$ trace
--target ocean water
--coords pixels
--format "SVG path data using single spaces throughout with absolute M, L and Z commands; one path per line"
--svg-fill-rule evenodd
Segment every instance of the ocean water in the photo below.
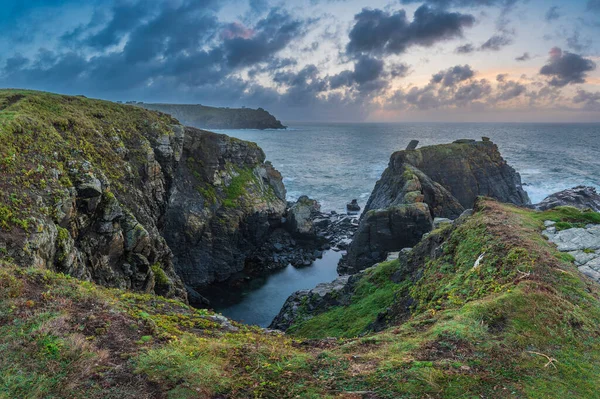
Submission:
M 521 174 L 523 183 L 533 203 L 539 202 L 549 194 L 578 185 L 588 185 L 600 188 L 600 124 L 427 124 L 423 123 L 405 124 L 324 124 L 290 123 L 288 130 L 220 130 L 219 132 L 242 139 L 255 142 L 264 150 L 266 157 L 283 174 L 289 200 L 293 200 L 304 194 L 320 201 L 323 210 L 345 211 L 345 204 L 355 197 L 363 207 L 394 151 L 404 149 L 411 139 L 420 140 L 420 146 L 447 143 L 461 138 L 478 139 L 485 135 L 498 145 L 503 157 Z M 209 298 L 215 310 L 235 320 L 266 327 L 278 312 L 289 295 L 298 290 L 312 288 L 319 283 L 334 280 L 339 253 L 330 251 L 308 268 L 296 269 L 291 266 L 253 282 L 237 292 L 217 293 Z
M 364 205 L 377 180 L 387 165 L 391 154 L 395 151 L 404 149 L 413 138 L 420 141 L 419 146 L 446 143 L 463 138 L 481 140 L 482 135 L 489 137 L 497 144 L 502 155 L 521 175 L 532 202 L 539 202 L 549 194 L 578 185 L 590 185 L 600 188 L 600 124 L 486 124 L 468 123 L 460 124 L 422 123 L 382 124 L 378 123 L 350 124 L 331 123 L 325 124 L 290 123 L 288 130 L 223 130 L 217 131 L 242 139 L 255 142 L 264 150 L 267 158 L 283 174 L 289 200 L 293 200 L 304 194 L 316 199 L 321 203 L 324 210 L 344 211 L 346 202 L 356 197 Z

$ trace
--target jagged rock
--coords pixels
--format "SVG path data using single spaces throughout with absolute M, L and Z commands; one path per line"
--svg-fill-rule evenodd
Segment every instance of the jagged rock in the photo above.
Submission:
M 359 212 L 361 208 L 360 207 L 358 204 L 357 199 L 353 199 L 351 202 L 346 205 L 347 213 L 350 214 L 355 214 Z
M 423 147 L 419 149 L 400 151 L 392 155 L 388 166 L 377 183 L 365 207 L 358 231 L 348 250 L 348 256 L 342 259 L 338 268 L 339 272 L 355 272 L 384 259 L 384 252 L 397 251 L 406 246 L 411 246 L 433 227 L 432 219 L 436 218 L 457 219 L 466 208 L 473 208 L 477 196 L 488 196 L 504 202 L 510 202 L 520 205 L 529 204 L 529 199 L 522 186 L 519 174 L 505 162 L 498 151 L 497 146 L 488 140 L 479 142 L 471 139 L 458 140 L 451 144 Z M 376 223 L 382 225 L 387 214 L 385 210 L 408 204 L 424 204 L 429 214 L 429 221 L 425 222 L 422 215 L 412 214 L 416 219 L 405 218 L 394 227 L 396 231 L 403 230 L 402 237 L 393 237 L 384 229 L 377 233 L 378 227 L 369 226 L 376 221 L 370 214 L 375 210 L 380 216 Z
M 542 210 L 547 210 L 559 206 L 572 206 L 581 209 L 590 209 L 596 212 L 600 212 L 600 196 L 594 187 L 578 186 L 573 188 L 561 191 L 553 194 L 547 197 L 541 202 L 533 207 L 537 209 Z
M 287 221 L 286 226 L 292 235 L 303 236 L 310 236 L 315 234 L 315 229 L 313 221 L 314 221 L 315 217 L 320 210 L 320 206 L 317 201 L 306 196 L 302 196 L 287 210 Z
M 430 231 L 433 223 L 428 205 L 424 203 L 415 203 L 411 204 L 399 205 L 377 210 L 370 211 L 363 217 L 346 256 L 342 260 L 338 266 L 338 273 L 343 274 L 350 274 L 355 273 L 385 259 L 388 253 L 407 247 L 411 247 L 420 241 L 424 234 Z
M 503 202 L 525 205 L 529 203 L 529 198 L 523 189 L 520 176 L 501 156 L 496 145 L 492 141 L 458 140 L 461 141 L 450 144 L 428 146 L 412 151 L 398 151 L 391 156 L 390 163 L 375 187 L 367 203 L 364 212 L 373 209 L 385 208 L 396 202 L 399 194 L 405 192 L 404 185 L 407 179 L 403 179 L 402 174 L 415 173 L 415 167 L 421 174 L 417 177 L 426 176 L 433 182 L 440 185 L 466 209 L 473 207 L 475 200 L 478 196 L 487 196 Z M 434 216 L 445 217 L 450 217 L 437 212 Z
M 414 150 L 416 149 L 419 143 L 419 140 L 411 140 L 409 144 L 407 145 L 406 149 L 407 151 Z
M 333 306 L 348 305 L 351 296 L 353 285 L 358 279 L 356 276 L 342 276 L 331 282 L 318 284 L 314 289 L 297 291 L 287 299 L 279 313 L 270 324 L 269 328 L 285 331 L 290 325 L 303 319 L 308 318 L 325 311 Z
M 559 231 L 556 231 L 555 222 L 547 221 L 544 224 L 546 228 L 543 233 L 550 241 L 556 244 L 558 250 L 562 252 L 566 252 L 573 256 L 575 265 L 577 266 L 580 272 L 598 282 L 600 282 L 600 225 L 588 225 L 584 228 L 572 228 Z
M 203 288 L 214 282 L 223 282 L 236 273 L 243 271 L 250 263 L 261 266 L 262 262 L 250 262 L 249 257 L 265 244 L 273 230 L 279 227 L 286 208 L 285 191 L 280 174 L 265 159 L 264 153 L 257 145 L 223 135 L 186 127 L 182 161 L 176 171 L 164 220 L 163 234 L 173 253 L 177 271 L 187 286 L 201 293 Z

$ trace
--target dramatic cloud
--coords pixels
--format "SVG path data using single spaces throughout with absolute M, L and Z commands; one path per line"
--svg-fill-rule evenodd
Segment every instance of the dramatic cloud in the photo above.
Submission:
M 293 2 L 275 2 L 271 0 L 189 0 L 155 1 L 134 0 L 78 1 L 73 0 L 23 1 L 10 0 L 0 17 L 0 55 L 0 86 L 21 87 L 120 100 L 203 103 L 220 106 L 261 106 L 275 113 L 279 118 L 315 120 L 358 120 L 369 115 L 376 120 L 387 110 L 464 110 L 518 109 L 521 115 L 524 108 L 599 111 L 598 79 L 593 56 L 598 54 L 596 11 L 600 12 L 600 0 L 585 1 L 568 9 L 559 1 L 542 5 L 526 0 L 372 0 L 370 8 L 361 8 L 360 3 L 338 0 L 309 0 L 315 7 L 305 10 Z M 525 66 L 514 64 L 532 59 L 533 53 L 515 54 L 509 44 L 518 43 L 520 50 L 539 48 L 550 35 L 572 53 L 555 49 L 539 75 L 532 75 Z M 510 10 L 517 4 L 521 26 L 506 26 Z M 458 55 L 468 64 L 454 66 Z M 567 85 L 585 83 L 577 92 Z M 400 3 L 411 4 L 406 11 L 396 8 Z M 478 78 L 474 70 L 496 79 Z M 477 29 L 469 30 L 477 15 Z M 550 23 L 541 23 L 544 16 Z
M 288 45 L 292 39 L 298 37 L 303 27 L 302 22 L 292 18 L 289 14 L 276 10 L 271 10 L 268 16 L 264 19 L 258 22 L 255 28 L 256 33 L 247 33 L 225 40 L 224 47 L 228 64 L 233 67 L 251 65 L 268 59 Z
M 398 64 L 394 64 L 390 69 L 390 73 L 393 78 L 399 77 L 405 77 L 409 75 L 410 73 L 410 66 L 406 64 L 402 63 Z
M 363 55 L 358 58 L 354 66 L 354 71 L 346 70 L 329 78 L 329 84 L 332 89 L 336 89 L 342 87 L 349 87 L 356 84 L 361 92 L 371 92 L 380 90 L 386 87 L 389 83 L 379 78 L 385 77 L 384 66 L 384 61 L 369 56 Z M 408 67 L 402 64 L 399 66 L 395 66 L 397 73 L 407 73 Z M 393 69 L 392 74 L 395 73 Z
M 431 83 L 441 83 L 443 87 L 455 86 L 459 82 L 472 78 L 474 76 L 474 72 L 469 65 L 464 65 L 462 66 L 458 65 L 443 71 L 441 71 L 436 74 L 432 76 Z
M 561 16 L 561 15 L 558 11 L 559 7 L 557 6 L 553 6 L 549 8 L 545 15 L 545 20 L 550 22 L 551 21 L 559 19 Z
M 480 50 L 485 51 L 487 50 L 492 51 L 499 51 L 504 47 L 513 43 L 513 40 L 509 37 L 505 35 L 495 35 L 491 37 L 485 42 L 481 45 Z
M 472 26 L 475 20 L 472 15 L 434 9 L 424 5 L 416 9 L 412 22 L 408 21 L 404 10 L 391 13 L 377 9 L 364 9 L 354 17 L 355 23 L 349 34 L 350 41 L 347 46 L 348 53 L 353 54 L 367 53 L 380 54 L 397 54 L 404 53 L 409 47 L 418 45 L 428 47 L 438 42 L 463 36 L 463 28 Z
M 550 57 L 547 64 L 542 67 L 540 71 L 541 75 L 552 77 L 548 83 L 553 86 L 560 87 L 566 86 L 567 84 L 584 83 L 588 72 L 595 70 L 596 65 L 592 60 L 584 58 L 580 55 L 568 52 L 563 52 L 559 47 L 554 47 L 550 52 Z

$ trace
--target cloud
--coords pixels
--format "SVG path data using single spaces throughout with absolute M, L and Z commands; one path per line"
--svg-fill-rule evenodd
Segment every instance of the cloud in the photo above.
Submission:
M 433 75 L 431 79 L 431 83 L 441 83 L 442 87 L 446 87 L 454 86 L 459 82 L 472 78 L 474 76 L 474 72 L 469 65 L 466 64 L 462 66 L 458 65 L 443 71 L 441 71 Z
M 476 51 L 475 47 L 470 43 L 467 44 L 459 46 L 455 49 L 455 53 L 460 54 L 468 54 L 473 52 Z
M 522 62 L 531 59 L 531 57 L 529 53 L 528 52 L 524 52 L 523 55 L 516 57 L 515 60 L 518 61 Z
M 564 51 L 557 47 L 553 47 L 550 52 L 549 62 L 540 69 L 540 75 L 552 77 L 548 82 L 551 86 L 560 87 L 566 86 L 567 84 L 584 83 L 587 76 L 587 73 L 596 69 L 596 65 L 592 60 L 584 58 L 580 55 Z
M 588 0 L 586 7 L 587 10 L 589 11 L 596 12 L 600 13 L 600 0 Z
M 385 88 L 389 84 L 379 78 L 387 76 L 384 70 L 384 61 L 366 55 L 362 55 L 356 60 L 353 71 L 346 70 L 329 78 L 329 84 L 332 89 L 336 89 L 342 87 L 350 87 L 356 85 L 360 91 L 365 92 L 377 91 Z
M 498 75 L 503 77 L 501 79 L 497 79 L 499 83 L 496 89 L 496 93 L 493 99 L 495 102 L 499 102 L 508 101 L 518 97 L 523 94 L 525 94 L 527 89 L 526 86 L 516 81 L 510 80 L 506 80 L 507 75 Z
M 373 58 L 367 56 L 363 56 L 358 59 L 355 65 L 354 75 L 354 79 L 358 84 L 362 84 L 379 78 L 383 71 L 383 61 Z
M 251 65 L 263 61 L 267 60 L 272 56 L 283 49 L 294 39 L 300 36 L 304 25 L 300 20 L 294 19 L 286 12 L 275 9 L 272 9 L 267 17 L 258 22 L 254 29 L 255 33 L 249 36 L 245 35 L 238 36 L 225 40 L 223 45 L 228 65 L 234 67 Z
M 461 8 L 490 7 L 496 6 L 505 7 L 511 7 L 518 2 L 515 0 L 424 0 L 401 0 L 400 2 L 403 4 L 425 3 L 434 6 L 442 8 L 456 7 Z
M 402 78 L 408 76 L 410 73 L 410 66 L 406 64 L 402 63 L 400 63 L 393 65 L 390 69 L 390 73 L 393 78 L 402 77 Z
M 513 39 L 505 35 L 494 35 L 479 47 L 481 51 L 499 51 L 504 47 L 513 43 Z
M 558 11 L 559 7 L 557 6 L 553 6 L 549 8 L 545 15 L 545 20 L 549 22 L 555 20 L 559 19 L 561 16 L 561 15 Z
M 581 52 L 590 48 L 593 43 L 591 39 L 582 38 L 578 29 L 575 29 L 571 35 L 567 39 L 567 46 L 572 49 L 578 52 Z
M 576 94 L 573 98 L 573 102 L 576 104 L 583 104 L 584 109 L 592 110 L 597 111 L 595 110 L 600 110 L 600 92 L 592 92 L 580 89 L 579 89 Z
M 349 34 L 350 41 L 347 46 L 347 53 L 352 54 L 370 53 L 375 54 L 400 54 L 405 52 L 408 47 L 415 46 L 429 47 L 438 42 L 463 36 L 463 28 L 472 26 L 475 20 L 472 15 L 435 9 L 423 5 L 416 10 L 413 17 L 413 21 L 409 22 L 403 9 L 393 13 L 377 9 L 364 9 L 354 17 L 354 25 Z

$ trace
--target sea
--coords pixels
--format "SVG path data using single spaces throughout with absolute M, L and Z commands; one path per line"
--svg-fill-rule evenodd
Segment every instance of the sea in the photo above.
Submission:
M 376 182 L 386 167 L 392 153 L 405 148 L 412 139 L 419 140 L 419 146 L 448 143 L 458 139 L 478 139 L 488 137 L 497 144 L 504 159 L 521 174 L 524 187 L 533 203 L 539 202 L 549 194 L 579 185 L 586 185 L 600 188 L 600 124 L 486 123 L 288 123 L 287 130 L 217 130 L 217 132 L 257 143 L 265 153 L 266 157 L 283 175 L 289 202 L 304 194 L 319 201 L 323 211 L 344 212 L 346 203 L 355 198 L 363 207 Z M 289 295 L 297 290 L 313 288 L 318 283 L 331 281 L 336 277 L 335 268 L 341 254 L 331 251 L 306 269 L 287 268 L 265 276 L 237 293 L 226 298 L 209 298 L 215 310 L 235 320 L 264 327 L 268 326 Z

